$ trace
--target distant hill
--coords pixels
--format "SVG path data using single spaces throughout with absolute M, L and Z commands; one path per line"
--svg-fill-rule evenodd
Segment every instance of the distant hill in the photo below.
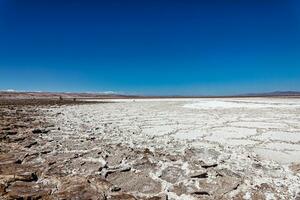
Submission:
M 258 93 L 252 93 L 240 95 L 241 96 L 263 96 L 261 97 L 266 96 L 300 96 L 300 92 L 296 91 L 274 91 L 274 92 Z
M 68 99 L 73 98 L 101 98 L 105 99 L 108 98 L 121 98 L 136 97 L 134 96 L 117 94 L 109 93 L 77 93 L 57 92 L 28 92 L 8 91 L 0 91 L 0 98 L 14 98 L 25 99 L 44 98 L 51 98 L 51 99 L 55 98 L 59 99 L 60 98 Z
M 14 98 L 25 99 L 42 99 L 46 98 L 51 99 L 60 99 L 58 98 L 69 99 L 73 98 L 82 99 L 108 99 L 112 98 L 116 99 L 137 98 L 209 98 L 213 97 L 217 98 L 232 97 L 300 97 L 300 92 L 296 91 L 279 91 L 264 93 L 251 93 L 238 95 L 218 96 L 184 96 L 176 95 L 170 96 L 172 95 L 166 96 L 152 96 L 132 95 L 128 95 L 113 93 L 109 92 L 109 93 L 105 92 L 101 93 L 86 92 L 78 93 L 72 92 L 74 93 L 62 92 L 29 92 L 9 91 L 0 91 L 0 98 L 10 99 Z

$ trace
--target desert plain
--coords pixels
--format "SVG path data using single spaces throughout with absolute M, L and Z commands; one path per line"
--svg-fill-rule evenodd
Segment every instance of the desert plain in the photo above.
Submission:
M 99 99 L 77 100 L 16 100 L 6 99 L 1 101 L 0 112 L 0 199 L 111 199 L 178 200 L 213 199 L 300 199 L 300 98 L 269 97 L 263 98 L 203 98 Z

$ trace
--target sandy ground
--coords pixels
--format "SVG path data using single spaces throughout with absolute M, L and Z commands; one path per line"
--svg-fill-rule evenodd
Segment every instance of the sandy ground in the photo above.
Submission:
M 26 149 L 27 154 L 34 152 L 45 152 L 24 160 L 21 164 L 44 165 L 34 184 L 40 184 L 47 188 L 47 199 L 81 199 L 86 195 L 83 191 L 88 191 L 89 199 L 150 199 L 178 200 L 197 199 L 296 199 L 300 197 L 300 99 L 293 98 L 243 98 L 219 99 L 152 99 L 108 100 L 112 103 L 94 104 L 63 105 L 52 107 L 44 106 L 37 109 L 40 114 L 40 119 L 48 123 L 41 125 L 46 131 L 35 134 L 35 143 Z M 19 184 L 11 189 L 9 185 L 5 185 L 6 197 L 11 197 L 9 191 L 15 192 L 20 190 Z M 25 194 L 30 196 L 30 191 Z

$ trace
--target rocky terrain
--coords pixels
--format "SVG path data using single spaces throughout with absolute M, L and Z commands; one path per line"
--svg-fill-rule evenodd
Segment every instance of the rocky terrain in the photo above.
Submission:
M 184 106 L 190 102 L 168 101 L 121 101 L 106 103 L 38 100 L 24 101 L 20 100 L 11 102 L 1 102 L 0 112 L 0 148 L 0 195 L 2 199 L 133 199 L 149 200 L 226 199 L 300 199 L 300 166 L 294 156 L 300 154 L 296 149 L 286 148 L 281 152 L 286 152 L 290 162 L 283 162 L 267 159 L 260 154 L 259 149 L 275 150 L 266 145 L 283 142 L 264 137 L 279 137 L 271 131 L 297 132 L 299 128 L 299 109 L 265 107 L 259 114 L 256 110 L 243 108 L 225 109 L 214 108 L 211 110 L 197 109 L 193 106 Z M 286 145 L 298 145 L 298 140 L 282 143 Z M 280 124 L 288 124 L 288 128 Z M 252 125 L 257 128 L 248 127 Z

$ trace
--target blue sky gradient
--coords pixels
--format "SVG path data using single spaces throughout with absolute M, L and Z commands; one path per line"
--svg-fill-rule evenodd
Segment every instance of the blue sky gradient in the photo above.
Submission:
M 72 92 L 95 91 L 115 91 L 124 93 L 166 95 L 174 94 L 189 95 L 221 95 L 280 90 L 300 90 L 300 3 L 296 0 L 189 0 L 182 1 L 152 0 L 113 0 L 109 1 L 75 0 L 0 0 L 0 89 L 32 90 L 37 91 L 68 91 Z

